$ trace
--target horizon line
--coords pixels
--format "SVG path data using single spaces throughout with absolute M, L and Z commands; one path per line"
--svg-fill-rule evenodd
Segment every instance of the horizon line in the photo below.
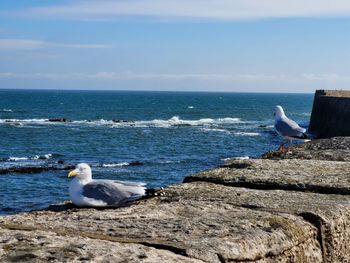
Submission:
M 85 91 L 89 92 L 90 91 L 113 92 L 153 92 L 176 93 L 244 93 L 255 94 L 253 93 L 262 94 L 314 94 L 318 90 L 326 90 L 324 89 L 318 89 L 313 92 L 302 92 L 282 91 L 224 91 L 202 90 L 159 90 L 155 89 L 153 90 L 133 89 L 129 90 L 125 89 L 99 89 L 91 88 L 93 89 L 79 88 L 72 89 L 70 88 L 51 88 L 53 89 L 47 88 L 0 88 L 0 91 Z M 328 90 L 338 90 L 336 89 L 325 89 Z M 341 91 L 344 89 L 340 89 L 337 91 Z

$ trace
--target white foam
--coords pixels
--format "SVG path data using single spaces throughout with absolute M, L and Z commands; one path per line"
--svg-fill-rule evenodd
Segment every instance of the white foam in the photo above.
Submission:
M 120 163 L 116 163 L 106 164 L 102 164 L 102 167 L 118 167 L 127 166 L 131 164 L 127 162 L 122 162 Z
M 237 160 L 246 160 L 250 159 L 249 156 L 241 156 L 239 157 L 235 157 L 232 159 Z
M 16 124 L 20 125 L 29 124 L 42 124 L 55 123 L 53 122 L 49 122 L 49 120 L 47 119 L 0 119 L 0 124 Z
M 223 133 L 230 134 L 231 132 L 225 129 L 211 128 L 202 128 L 200 129 L 206 132 L 219 132 Z
M 224 160 L 225 162 L 233 160 L 247 160 L 251 158 L 248 156 L 240 156 L 236 157 L 226 158 L 222 159 L 223 162 Z
M 52 158 L 52 154 L 46 154 L 44 155 L 36 155 L 31 158 L 32 159 L 36 160 L 39 159 L 48 159 Z
M 11 161 L 16 161 L 29 160 L 29 158 L 27 157 L 10 157 L 6 160 Z
M 137 121 L 134 123 L 136 127 L 137 126 L 142 125 L 140 126 L 157 127 L 162 127 L 167 128 L 175 126 L 202 126 L 218 124 L 228 124 L 239 123 L 242 121 L 238 118 L 230 118 L 232 117 L 214 119 L 210 118 L 203 118 L 196 120 L 188 120 L 180 119 L 179 116 L 173 116 L 173 117 L 167 120 L 156 119 L 151 121 Z
M 238 136 L 260 136 L 260 133 L 252 132 L 235 132 L 234 134 Z
M 196 120 L 188 120 L 182 119 L 178 116 L 174 116 L 168 120 L 161 119 L 134 121 L 126 121 L 122 120 L 118 121 L 101 119 L 97 120 L 78 120 L 66 122 L 52 121 L 48 119 L 41 119 L 37 118 L 29 119 L 0 119 L 0 124 L 4 124 L 27 125 L 31 124 L 34 125 L 68 125 L 72 126 L 81 125 L 87 125 L 106 126 L 116 128 L 132 127 L 143 128 L 148 128 L 152 127 L 165 128 L 181 126 L 208 126 L 225 125 L 230 124 L 245 123 L 239 118 L 234 118 L 230 117 L 220 118 L 212 119 L 214 118 L 203 118 Z
M 13 112 L 13 110 L 11 109 L 1 109 L 1 111 L 6 112 Z
M 16 161 L 14 162 L 18 161 L 33 160 L 45 159 L 49 159 L 53 157 L 53 154 L 47 154 L 43 155 L 35 155 L 31 157 L 9 157 L 5 160 L 8 161 Z

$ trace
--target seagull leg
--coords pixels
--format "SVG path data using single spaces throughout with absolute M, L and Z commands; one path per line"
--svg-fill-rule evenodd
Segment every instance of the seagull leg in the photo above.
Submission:
M 288 148 L 286 148 L 283 142 L 282 142 L 278 149 L 278 152 L 283 153 L 285 153 L 286 152 Z
M 289 137 L 287 141 L 287 146 L 285 146 L 285 141 L 282 141 L 282 142 L 278 149 L 278 152 L 282 153 L 286 153 L 287 152 L 289 147 L 291 143 L 290 141 L 291 141 Z

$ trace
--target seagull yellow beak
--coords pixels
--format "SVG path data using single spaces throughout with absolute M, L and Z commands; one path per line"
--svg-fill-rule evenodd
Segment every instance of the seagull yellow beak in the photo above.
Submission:
M 75 170 L 70 171 L 68 175 L 68 177 L 76 176 L 78 173 L 78 172 L 75 168 Z

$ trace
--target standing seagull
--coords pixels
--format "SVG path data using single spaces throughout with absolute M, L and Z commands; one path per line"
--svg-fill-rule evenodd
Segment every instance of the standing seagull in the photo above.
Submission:
M 285 114 L 283 108 L 279 105 L 278 104 L 275 108 L 274 117 L 275 115 L 275 122 L 274 126 L 278 134 L 286 138 L 288 138 L 290 144 L 292 143 L 292 139 L 306 139 L 307 135 L 305 134 L 306 130 L 298 125 L 296 122 L 288 118 Z M 283 142 L 282 143 L 277 150 L 284 152 L 286 149 Z
M 115 207 L 124 206 L 135 200 L 139 199 L 146 194 L 145 184 L 136 182 L 127 182 L 111 180 L 100 180 L 92 179 L 92 174 L 90 166 L 84 163 L 81 163 L 77 165 L 75 170 L 71 171 L 68 175 L 68 177 L 76 176 L 69 184 L 69 192 L 72 202 L 76 205 L 85 207 L 89 206 L 96 207 L 106 207 L 111 206 Z

